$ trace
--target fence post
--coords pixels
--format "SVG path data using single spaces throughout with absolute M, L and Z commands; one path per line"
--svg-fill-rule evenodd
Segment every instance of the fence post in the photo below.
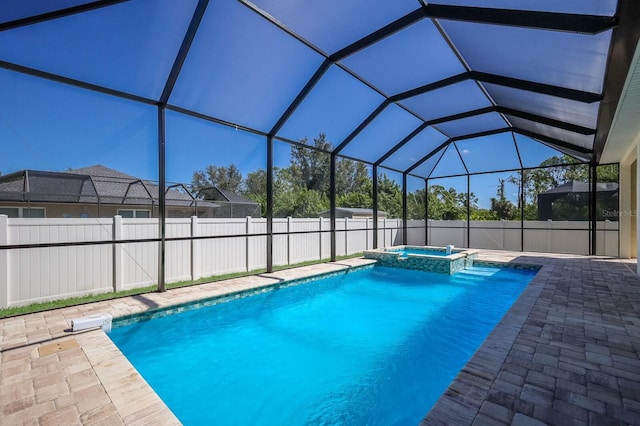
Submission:
M 323 235 L 324 235 L 322 231 L 323 225 L 323 218 L 321 217 L 318 218 L 319 222 L 319 260 L 322 260 L 322 243 Z
M 368 216 L 366 219 L 366 224 L 365 229 L 366 227 L 365 234 L 365 247 L 368 251 L 369 249 L 369 229 L 370 225 L 369 224 L 370 219 Z
M 191 279 L 195 281 L 200 278 L 199 255 L 199 240 L 191 239 L 190 243 L 191 257 Z M 191 237 L 199 237 L 199 227 L 198 216 L 191 216 Z
M 245 255 L 246 263 L 246 271 L 249 272 L 251 263 L 250 262 L 250 239 L 249 234 L 251 234 L 251 221 L 252 217 L 250 216 L 246 216 L 246 226 L 245 231 L 247 236 L 245 240 L 246 246 L 246 251 Z
M 384 218 L 383 219 L 383 243 L 382 248 L 386 248 L 387 247 L 386 240 L 386 230 L 387 226 L 386 221 L 387 221 L 386 217 Z
M 349 231 L 348 233 L 349 227 L 349 218 L 347 217 L 345 217 L 345 235 L 344 239 L 345 243 L 345 255 L 346 257 L 349 253 L 348 252 L 348 239 Z
M 287 265 L 291 265 L 291 245 L 292 247 L 291 241 L 291 237 L 290 233 L 291 231 L 292 217 L 290 216 L 288 217 L 287 218 Z
M 8 307 L 9 303 L 9 250 L 0 250 L 0 308 L 4 308 Z M 8 245 L 8 215 L 0 215 L 0 245 Z
M 123 279 L 123 256 L 121 244 L 113 244 L 112 248 L 113 266 L 113 288 L 114 292 L 122 291 L 124 286 Z M 123 235 L 122 217 L 116 214 L 113 218 L 113 228 L 112 235 L 113 241 L 117 241 L 123 239 L 122 233 Z

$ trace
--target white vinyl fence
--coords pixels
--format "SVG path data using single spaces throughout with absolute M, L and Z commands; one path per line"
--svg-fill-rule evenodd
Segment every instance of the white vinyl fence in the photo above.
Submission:
M 469 226 L 469 242 L 467 234 L 467 226 L 465 221 L 452 221 L 430 220 L 428 227 L 428 244 L 436 246 L 444 246 L 451 244 L 460 247 L 464 247 L 520 251 L 523 247 L 524 251 L 589 255 L 589 221 L 524 221 L 524 232 L 520 230 L 521 221 L 470 221 Z M 600 221 L 597 223 L 596 242 L 596 254 L 617 257 L 619 245 L 618 222 Z M 524 233 L 524 247 L 522 245 L 522 238 Z
M 128 243 L 0 250 L 0 308 L 71 297 L 144 287 L 157 283 L 159 242 Z M 166 242 L 165 278 L 168 283 L 191 280 L 237 272 L 244 272 L 266 268 L 266 236 L 248 236 L 266 233 L 266 218 L 208 219 L 193 217 L 189 219 L 166 219 L 166 238 L 237 235 L 229 238 L 201 239 Z M 12 245 L 146 239 L 158 238 L 158 219 L 124 219 L 119 216 L 109 219 L 25 219 L 0 216 L 0 245 Z M 330 218 L 273 218 L 273 233 L 290 233 L 289 235 L 273 235 L 273 264 L 277 266 L 330 258 L 330 232 L 319 233 L 330 229 Z M 337 219 L 336 256 L 350 255 L 373 248 L 373 219 Z M 402 245 L 401 219 L 385 219 L 379 221 L 378 246 Z
M 159 243 L 155 242 L 128 243 L 0 250 L 0 307 L 15 306 L 42 301 L 150 286 L 157 283 Z M 171 241 L 166 242 L 165 275 L 167 283 L 191 280 L 230 273 L 251 271 L 266 268 L 266 236 L 248 236 L 266 233 L 266 218 L 208 219 L 194 217 L 189 219 L 166 219 L 166 238 L 220 236 L 224 238 Z M 12 219 L 0 215 L 0 245 L 8 245 L 149 239 L 158 238 L 158 219 L 124 219 L 118 216 L 111 219 Z M 273 264 L 277 266 L 330 258 L 331 242 L 330 231 L 330 218 L 273 218 L 273 233 L 288 233 L 273 236 Z M 522 235 L 519 221 L 471 221 L 468 244 L 466 221 L 442 221 L 430 220 L 426 231 L 429 245 L 512 250 L 520 251 Z M 524 251 L 588 254 L 589 244 L 588 222 L 562 222 L 524 221 Z M 373 219 L 336 219 L 336 256 L 350 255 L 373 248 Z M 598 222 L 597 253 L 614 257 L 618 255 L 618 222 Z M 398 219 L 379 220 L 378 247 L 385 247 L 402 244 L 402 221 Z M 407 244 L 425 244 L 425 221 L 411 219 L 408 223 Z

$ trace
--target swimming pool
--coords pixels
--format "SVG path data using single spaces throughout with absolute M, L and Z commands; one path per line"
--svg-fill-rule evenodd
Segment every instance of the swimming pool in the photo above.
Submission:
M 414 424 L 420 421 L 533 277 L 536 271 L 485 267 L 473 267 L 453 275 L 420 272 L 376 266 L 353 272 L 207 307 L 114 328 L 109 336 L 184 424 Z

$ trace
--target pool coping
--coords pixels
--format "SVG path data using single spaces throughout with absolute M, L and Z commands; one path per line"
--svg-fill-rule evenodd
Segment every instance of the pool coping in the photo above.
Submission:
M 248 297 L 278 290 L 293 286 L 301 285 L 322 279 L 342 275 L 373 268 L 376 262 L 372 263 L 354 266 L 336 271 L 332 271 L 322 272 L 307 276 L 277 282 L 258 287 L 252 287 L 195 300 L 148 310 L 143 312 L 130 314 L 113 318 L 113 327 L 120 327 L 135 323 L 198 309 Z

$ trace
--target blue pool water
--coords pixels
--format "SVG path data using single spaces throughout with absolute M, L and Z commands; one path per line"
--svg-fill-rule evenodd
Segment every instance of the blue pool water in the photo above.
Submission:
M 533 277 L 535 271 L 476 267 L 451 275 L 378 267 L 371 268 L 285 288 L 203 308 L 114 328 L 110 336 L 136 368 L 184 424 L 255 425 L 347 424 L 352 425 L 417 425 Z
M 391 252 L 396 252 L 400 253 L 400 256 L 405 256 L 408 254 L 426 255 L 437 256 L 447 256 L 446 252 L 444 251 L 433 250 L 429 249 L 415 248 L 406 247 L 406 248 L 393 249 L 387 250 Z

